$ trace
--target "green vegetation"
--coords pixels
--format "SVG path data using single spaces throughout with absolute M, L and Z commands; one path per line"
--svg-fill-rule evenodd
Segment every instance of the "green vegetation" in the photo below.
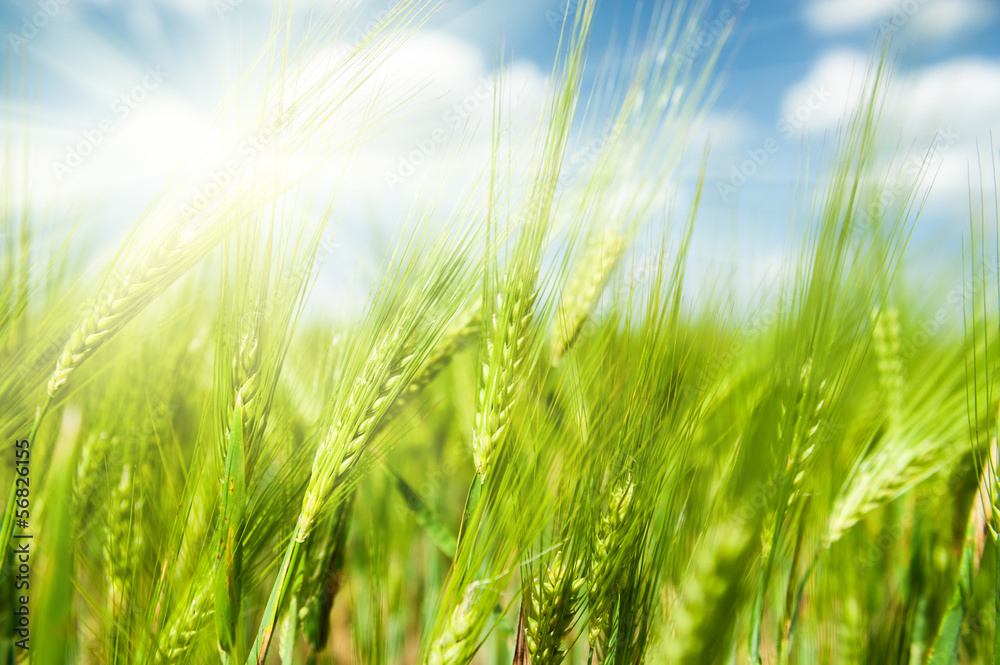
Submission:
M 420 198 L 384 259 L 360 317 L 332 322 L 303 314 L 325 257 L 341 191 L 318 191 L 308 178 L 336 158 L 355 154 L 406 102 L 367 88 L 390 53 L 426 18 L 427 7 L 406 1 L 316 80 L 319 46 L 349 30 L 336 14 L 314 26 L 302 45 L 282 45 L 283 24 L 255 66 L 269 73 L 261 87 L 250 73 L 233 92 L 240 123 L 220 136 L 276 134 L 225 194 L 193 209 L 189 192 L 213 166 L 198 161 L 156 196 L 112 258 L 97 269 L 82 264 L 85 214 L 62 225 L 81 227 L 64 238 L 46 230 L 8 151 L 0 196 L 0 411 L 5 483 L 16 481 L 15 441 L 30 441 L 30 520 L 19 527 L 16 484 L 5 506 L 0 604 L 0 662 L 24 662 L 18 630 L 17 534 L 31 533 L 31 663 L 534 663 L 1000 663 L 1000 569 L 995 380 L 999 358 L 997 258 L 989 252 L 987 217 L 998 188 L 972 182 L 966 276 L 946 297 L 916 297 L 906 279 L 905 248 L 927 191 L 927 178 L 908 183 L 890 207 L 878 205 L 900 163 L 880 151 L 880 108 L 892 89 L 887 50 L 872 60 L 863 104 L 845 120 L 818 172 L 803 176 L 801 207 L 782 280 L 741 312 L 733 300 L 689 277 L 688 262 L 706 171 L 688 188 L 679 169 L 690 138 L 714 96 L 722 38 L 696 60 L 675 57 L 698 33 L 701 15 L 678 6 L 657 8 L 647 34 L 630 39 L 621 58 L 587 59 L 592 0 L 571 3 L 544 113 L 528 136 L 514 131 L 500 65 L 490 166 L 466 191 L 435 190 Z M 603 149 L 584 167 L 567 176 L 573 137 L 603 131 Z M 664 210 L 661 193 L 691 190 Z

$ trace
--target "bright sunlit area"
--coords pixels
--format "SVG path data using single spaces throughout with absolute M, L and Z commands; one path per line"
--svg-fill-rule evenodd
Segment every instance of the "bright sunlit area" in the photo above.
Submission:
M 4 0 L 0 15 L 5 52 L 0 99 L 0 482 L 10 482 L 0 535 L 0 665 L 168 664 L 663 665 L 950 665 L 1000 662 L 1000 396 L 1000 0 Z

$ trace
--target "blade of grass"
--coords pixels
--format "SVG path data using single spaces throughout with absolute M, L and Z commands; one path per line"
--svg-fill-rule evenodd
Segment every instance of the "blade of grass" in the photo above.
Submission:
M 395 480 L 396 487 L 405 500 L 407 506 L 414 514 L 417 520 L 435 545 L 446 557 L 453 560 L 455 555 L 457 538 L 451 531 L 426 504 L 415 490 L 391 467 L 385 467 Z
M 214 588 L 215 598 L 215 621 L 220 650 L 229 656 L 230 662 L 240 662 L 237 636 L 242 604 L 243 547 L 242 534 L 247 499 L 243 444 L 242 396 L 238 396 L 234 407 L 220 501 L 221 511 L 217 534 L 216 562 Z

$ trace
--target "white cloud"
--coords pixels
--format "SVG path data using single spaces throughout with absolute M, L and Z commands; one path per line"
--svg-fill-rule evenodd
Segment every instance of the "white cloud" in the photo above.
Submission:
M 820 32 L 840 32 L 862 28 L 874 25 L 877 20 L 892 13 L 896 0 L 814 0 L 807 5 L 805 13 L 806 18 L 811 27 Z
M 828 52 L 819 59 L 805 78 L 791 86 L 784 96 L 781 106 L 781 115 L 778 126 L 784 132 L 816 134 L 829 129 L 834 129 L 847 112 L 856 106 L 860 98 L 869 57 L 861 52 L 849 49 L 836 49 Z
M 31 177 L 37 196 L 62 208 L 95 197 L 114 201 L 130 215 L 143 209 L 146 200 L 182 165 L 190 150 L 197 150 L 206 169 L 223 162 L 232 151 L 223 150 L 237 127 L 211 127 L 217 99 L 199 93 L 204 83 L 218 76 L 211 68 L 174 70 L 123 119 L 111 103 L 142 80 L 146 73 L 126 54 L 106 45 L 91 31 L 83 31 L 92 49 L 66 48 L 44 52 L 46 66 L 83 92 L 77 102 L 41 106 L 30 112 L 34 120 Z M 472 179 L 486 168 L 491 149 L 493 98 L 493 67 L 479 46 L 441 31 L 419 30 L 386 58 L 378 73 L 352 95 L 351 107 L 338 112 L 331 127 L 334 143 L 351 141 L 353 129 L 365 123 L 364 114 L 351 111 L 377 98 L 382 109 L 394 99 L 398 103 L 369 142 L 356 152 L 353 160 L 336 159 L 316 175 L 317 192 L 333 192 L 342 185 L 339 203 L 365 226 L 375 220 L 394 226 L 404 221 L 413 201 L 444 182 L 459 187 L 461 179 Z M 546 98 L 548 82 L 544 73 L 530 61 L 518 60 L 509 65 L 504 86 L 513 103 L 504 107 L 515 120 L 535 124 Z M 286 74 L 300 91 L 323 80 L 344 51 L 333 45 L 301 68 L 289 67 Z M 60 180 L 52 164 L 65 161 L 78 145 L 87 153 Z M 317 110 L 323 102 L 344 101 L 342 85 L 323 85 Z M 409 164 L 394 188 L 387 181 L 387 174 L 399 175 L 403 162 Z M 247 117 L 257 107 L 227 110 Z M 102 119 L 114 121 L 111 131 L 100 130 Z M 180 172 L 198 180 L 201 176 L 186 168 Z M 314 164 L 300 164 L 307 172 Z
M 888 26 L 890 21 L 895 30 L 912 33 L 911 37 L 923 39 L 942 39 L 954 36 L 975 28 L 981 28 L 991 23 L 996 15 L 996 7 L 988 0 L 813 0 L 805 7 L 806 22 L 817 32 L 830 34 L 862 30 L 877 30 Z
M 909 132 L 933 132 L 947 125 L 964 128 L 969 133 L 1000 130 L 1000 61 L 977 58 L 956 58 L 926 67 L 904 72 L 897 71 L 889 83 L 883 120 L 889 126 L 898 126 Z M 868 68 L 869 57 L 858 51 L 840 49 L 831 51 L 821 57 L 806 76 L 788 89 L 782 103 L 782 115 L 793 114 L 815 91 L 824 90 L 829 93 L 829 99 L 821 108 L 811 113 L 803 128 L 812 134 L 835 129 L 844 117 L 857 107 Z
M 904 160 L 907 153 L 919 160 L 937 139 L 939 146 L 930 168 L 935 177 L 933 199 L 955 205 L 967 198 L 969 165 L 978 162 L 977 146 L 989 140 L 990 134 L 1000 137 L 1000 61 L 977 58 L 956 58 L 912 71 L 897 72 L 889 84 L 881 121 L 882 135 L 891 149 L 899 146 Z M 830 100 L 806 120 L 802 130 L 812 136 L 835 132 L 839 124 L 859 105 L 861 89 L 867 70 L 868 57 L 863 53 L 846 50 L 828 52 L 819 60 L 806 77 L 789 88 L 782 103 L 782 112 L 785 116 L 802 107 L 803 99 L 813 90 L 824 88 L 830 93 Z
M 939 40 L 991 24 L 997 15 L 997 7 L 987 0 L 936 0 L 914 15 L 911 28 L 913 38 L 922 39 Z
M 473 174 L 486 167 L 491 150 L 494 74 L 477 47 L 444 32 L 426 32 L 415 35 L 385 63 L 385 73 L 394 80 L 422 87 L 408 103 L 404 118 L 371 143 L 359 158 L 358 175 L 364 177 L 360 187 L 390 197 L 421 191 L 462 153 L 463 173 Z M 534 65 L 525 61 L 515 61 L 508 70 L 503 84 L 513 104 L 504 108 L 514 123 L 535 123 L 542 108 L 547 90 L 546 76 Z
M 150 193 L 175 171 L 186 152 L 207 126 L 208 114 L 182 99 L 162 89 L 124 117 L 121 113 L 109 113 L 102 119 L 83 129 L 45 128 L 42 141 L 35 146 L 36 170 L 32 178 L 39 196 L 51 200 L 57 199 L 69 204 L 89 196 L 111 193 L 117 198 L 130 198 L 140 191 Z

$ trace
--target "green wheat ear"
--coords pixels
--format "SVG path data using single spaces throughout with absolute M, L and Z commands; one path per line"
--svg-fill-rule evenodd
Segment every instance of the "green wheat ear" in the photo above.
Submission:
M 122 468 L 119 481 L 112 489 L 109 500 L 105 547 L 104 551 L 108 586 L 107 592 L 108 612 L 115 620 L 113 625 L 117 629 L 121 626 L 127 633 L 128 623 L 125 618 L 129 605 L 134 596 L 133 580 L 136 572 L 135 565 L 139 557 L 139 549 L 142 545 L 143 531 L 141 527 L 144 501 L 141 497 L 141 490 L 137 485 L 135 476 L 138 468 L 126 463 Z M 110 639 L 115 639 L 116 629 Z
M 712 538 L 704 541 L 696 557 L 691 577 L 683 588 L 679 604 L 672 613 L 671 622 L 674 632 L 664 642 L 661 662 L 677 665 L 698 665 L 722 662 L 729 652 L 731 637 L 738 614 L 733 610 L 739 607 L 742 581 L 752 561 L 757 535 L 744 524 L 731 524 L 717 529 Z
M 476 469 L 481 477 L 485 478 L 492 466 L 495 454 L 509 432 L 510 416 L 517 402 L 520 387 L 518 383 L 528 351 L 532 312 L 536 295 L 537 267 L 529 271 L 530 276 L 514 280 L 507 292 L 501 291 L 496 294 L 496 309 L 489 308 L 491 323 L 486 331 L 482 366 L 478 394 L 479 399 L 473 437 L 473 452 Z
M 589 606 L 589 622 L 588 641 L 592 649 L 598 649 L 605 654 L 608 641 L 611 631 L 616 602 L 616 581 L 620 573 L 632 520 L 636 508 L 633 503 L 635 486 L 630 478 L 621 481 L 612 489 L 607 507 L 598 525 L 587 578 Z
M 564 562 L 563 551 L 558 550 L 550 563 L 543 565 L 544 573 L 529 580 L 527 586 L 527 615 L 524 625 L 526 641 L 533 665 L 557 665 L 563 661 L 563 643 L 573 623 L 577 595 L 584 589 L 585 579 L 580 576 L 583 567 L 578 559 L 575 564 Z
M 466 588 L 461 603 L 454 609 L 439 638 L 434 641 L 426 657 L 426 665 L 463 665 L 471 660 L 475 650 L 481 619 L 478 615 L 486 605 L 478 600 L 480 593 L 479 584 L 474 582 Z
M 314 531 L 310 537 L 312 541 L 307 549 L 305 560 L 308 564 L 303 583 L 297 598 L 301 600 L 298 616 L 302 624 L 302 631 L 313 652 L 320 652 L 326 648 L 329 636 L 330 614 L 342 583 L 346 541 L 356 496 L 352 494 L 344 503 L 340 504 L 324 522 L 322 531 Z
M 873 343 L 877 364 L 880 385 L 885 403 L 889 427 L 896 431 L 903 417 L 903 391 L 904 385 L 902 360 L 900 354 L 900 343 L 901 333 L 898 310 L 894 307 L 886 307 L 882 315 L 878 317 L 873 333 Z
M 74 511 L 76 523 L 73 531 L 78 534 L 83 533 L 85 528 L 83 521 L 101 499 L 101 479 L 107 477 L 110 456 L 116 454 L 120 447 L 120 443 L 117 437 L 113 437 L 106 431 L 92 431 L 86 438 L 83 443 L 74 483 Z
M 395 419 L 419 393 L 427 387 L 452 361 L 454 357 L 470 344 L 479 338 L 481 326 L 481 303 L 477 302 L 460 316 L 457 324 L 449 329 L 435 347 L 417 374 L 388 409 L 381 422 L 383 426 Z
M 558 361 L 575 343 L 619 260 L 625 248 L 625 238 L 616 229 L 606 228 L 594 234 L 580 259 L 574 267 L 563 291 L 555 317 L 555 330 L 553 344 L 554 359 Z
M 226 227 L 209 228 L 185 237 L 185 225 L 176 221 L 165 235 L 142 256 L 127 267 L 122 276 L 114 280 L 82 318 L 64 346 L 48 383 L 47 390 L 50 399 L 57 397 L 75 371 L 103 345 L 113 337 L 166 289 L 211 250 L 224 234 Z

